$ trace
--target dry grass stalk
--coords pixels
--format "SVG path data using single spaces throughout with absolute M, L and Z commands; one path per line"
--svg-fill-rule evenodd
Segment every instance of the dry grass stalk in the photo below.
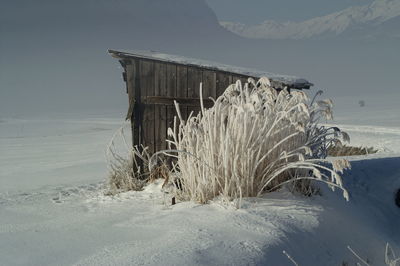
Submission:
M 108 186 L 108 194 L 113 195 L 121 192 L 134 190 L 138 191 L 142 190 L 144 186 L 148 181 L 150 177 L 150 171 L 147 170 L 150 156 L 147 148 L 134 146 L 133 149 L 129 140 L 128 142 L 123 125 L 113 136 L 107 148 L 106 154 L 106 158 L 108 162 L 109 173 Z
M 319 119 L 332 117 L 331 110 L 332 104 L 329 100 L 309 102 L 307 97 L 303 92 L 295 91 L 289 94 L 286 90 L 279 92 L 272 88 L 268 79 L 262 78 L 257 83 L 251 79 L 243 86 L 239 81 L 228 88 L 223 95 L 216 99 L 213 107 L 209 109 L 201 108 L 201 113 L 195 116 L 191 115 L 187 121 L 183 121 L 180 115 L 178 103 L 176 107 L 180 122 L 175 118 L 174 127 L 168 129 L 170 147 L 177 155 L 169 154 L 177 159 L 178 171 L 176 172 L 182 184 L 180 195 L 184 200 L 192 200 L 204 203 L 220 195 L 229 200 L 258 196 L 267 191 L 271 191 L 285 184 L 303 180 L 320 180 L 331 186 L 342 189 L 344 197 L 348 199 L 347 191 L 343 187 L 339 173 L 351 165 L 346 161 L 337 162 L 332 169 L 319 163 L 327 156 L 327 147 L 334 142 L 340 142 L 340 138 L 347 140 L 349 136 L 336 128 L 326 128 L 318 125 Z
M 374 154 L 378 152 L 378 150 L 377 150 L 372 147 L 361 147 L 342 145 L 333 145 L 328 148 L 328 156 L 336 157 L 345 156 L 350 156 L 363 155 Z
M 164 163 L 163 163 L 160 165 L 152 168 L 150 175 L 149 182 L 153 182 L 158 179 L 163 179 L 165 180 L 163 186 L 164 187 L 169 181 L 170 171 L 166 164 Z
M 384 260 L 385 265 L 390 266 L 396 266 L 400 265 L 400 257 L 397 257 L 395 253 L 389 243 L 386 243 L 385 252 L 385 262 Z M 360 256 L 349 246 L 347 246 L 348 250 L 363 263 L 363 265 L 367 266 L 371 266 L 371 264 L 367 261 L 369 260 L 365 260 Z M 358 263 L 357 263 L 357 265 L 362 265 Z
M 170 171 L 165 158 L 162 154 L 154 154 L 152 157 L 148 151 L 148 147 L 138 146 L 132 147 L 132 143 L 126 135 L 130 135 L 125 133 L 125 124 L 120 129 L 115 132 L 107 148 L 106 155 L 109 169 L 108 182 L 108 190 L 107 194 L 114 195 L 120 192 L 131 191 L 141 191 L 146 184 L 153 182 L 158 179 L 165 179 L 163 187 L 170 181 Z

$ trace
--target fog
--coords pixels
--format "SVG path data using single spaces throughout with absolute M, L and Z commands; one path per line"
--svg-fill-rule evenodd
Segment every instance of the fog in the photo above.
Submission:
M 371 95 L 397 97 L 400 54 L 398 50 L 400 43 L 398 38 L 369 39 L 361 38 L 352 39 L 337 37 L 318 40 L 255 40 L 242 38 L 226 30 L 219 25 L 217 16 L 204 0 L 140 0 L 96 1 L 92 0 L 54 1 L 3 0 L 0 14 L 0 116 L 10 116 L 27 117 L 32 115 L 87 112 L 91 113 L 124 112 L 127 107 L 127 101 L 119 63 L 107 53 L 107 48 L 128 50 L 130 49 L 153 50 L 210 60 L 282 74 L 296 75 L 307 79 L 315 84 L 314 91 L 321 88 L 325 90 L 327 95 L 334 97 Z

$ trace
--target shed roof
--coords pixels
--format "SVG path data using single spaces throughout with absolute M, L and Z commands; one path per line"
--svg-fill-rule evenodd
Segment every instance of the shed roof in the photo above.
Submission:
M 108 52 L 114 57 L 119 59 L 130 58 L 139 58 L 169 63 L 199 67 L 212 70 L 227 72 L 246 76 L 259 77 L 266 77 L 273 81 L 277 86 L 282 87 L 286 86 L 290 88 L 301 89 L 308 89 L 314 85 L 305 79 L 292 76 L 275 74 L 263 71 L 222 64 L 210 61 L 168 54 L 152 51 L 130 50 L 131 51 L 123 50 L 113 50 L 109 49 Z

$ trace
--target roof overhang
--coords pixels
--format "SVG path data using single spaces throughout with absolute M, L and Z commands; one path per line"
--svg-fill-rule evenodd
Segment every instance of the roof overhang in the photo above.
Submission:
M 171 63 L 181 65 L 203 68 L 204 69 L 230 73 L 258 78 L 262 77 L 266 77 L 270 79 L 273 86 L 277 88 L 283 88 L 285 87 L 293 89 L 308 89 L 314 85 L 305 79 L 296 77 L 294 76 L 280 75 L 267 72 L 239 67 L 222 64 L 204 60 L 191 58 L 152 51 L 137 51 L 113 50 L 109 49 L 108 52 L 115 58 L 120 60 L 133 59 L 144 59 L 158 62 Z

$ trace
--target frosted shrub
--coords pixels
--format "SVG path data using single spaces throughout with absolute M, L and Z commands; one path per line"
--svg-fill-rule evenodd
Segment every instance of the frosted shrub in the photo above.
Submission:
M 321 164 L 326 155 L 327 147 L 333 143 L 340 142 L 339 138 L 349 138 L 337 128 L 327 128 L 317 125 L 320 119 L 330 118 L 332 104 L 329 100 L 319 101 L 309 101 L 305 93 L 298 91 L 289 93 L 285 90 L 278 92 L 271 87 L 268 78 L 262 78 L 257 83 L 251 79 L 243 87 L 240 81 L 228 87 L 224 94 L 215 100 L 214 106 L 209 109 L 201 108 L 201 112 L 196 116 L 190 116 L 187 121 L 183 121 L 180 115 L 178 103 L 176 104 L 179 120 L 175 117 L 174 128 L 168 128 L 170 150 L 176 150 L 176 155 L 169 155 L 177 158 L 177 174 L 182 185 L 180 196 L 183 200 L 192 200 L 203 203 L 220 195 L 227 200 L 258 196 L 265 192 L 272 191 L 284 184 L 303 181 L 316 180 L 323 181 L 333 188 L 338 187 L 342 189 L 344 197 L 348 199 L 347 191 L 343 187 L 339 173 L 351 165 L 345 160 L 334 161 L 333 168 L 326 167 L 328 162 Z
M 137 191 L 142 190 L 144 186 L 150 178 L 150 175 L 148 171 L 148 163 L 150 156 L 147 148 L 134 146 L 133 149 L 131 144 L 126 138 L 124 130 L 124 126 L 122 126 L 113 136 L 107 148 L 106 155 L 109 170 L 108 181 L 108 194 L 112 195 L 121 192 L 133 190 Z
M 385 265 L 390 266 L 396 266 L 400 265 L 400 257 L 397 257 L 391 246 L 390 247 L 389 243 L 386 243 L 385 254 Z M 363 264 L 364 265 L 368 266 L 372 265 L 362 258 L 349 246 L 347 246 L 347 247 L 353 255 L 357 257 Z M 357 265 L 362 265 L 358 263 L 357 263 Z
M 389 243 L 386 244 L 385 253 L 385 261 L 386 265 L 391 266 L 395 266 L 400 265 L 400 257 L 397 257 L 395 253 L 389 244 Z

